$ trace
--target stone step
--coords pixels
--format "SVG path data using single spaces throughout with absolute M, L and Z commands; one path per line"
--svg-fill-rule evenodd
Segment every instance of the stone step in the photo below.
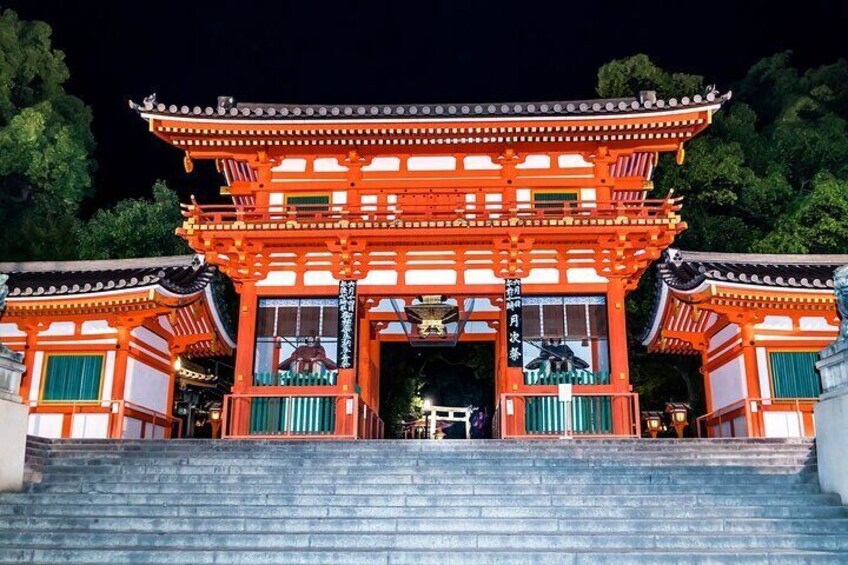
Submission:
M 727 564 L 752 565 L 833 565 L 841 563 L 842 555 L 834 552 L 791 550 L 743 551 L 708 550 L 682 553 L 678 550 L 658 550 L 640 551 L 624 547 L 598 552 L 573 552 L 532 550 L 510 550 L 486 551 L 478 550 L 440 551 L 436 550 L 402 551 L 365 550 L 357 551 L 307 550 L 282 554 L 277 551 L 255 550 L 234 552 L 209 550 L 152 549 L 76 550 L 22 547 L 0 551 L 0 563 L 29 563 L 33 565 L 50 565 L 56 563 L 79 565 L 109 564 L 114 565 L 162 565 L 208 565 L 225 563 L 229 565 L 324 565 L 333 564 L 356 565 L 467 565 L 471 563 L 485 563 L 489 565 L 526 565 L 530 563 L 538 565 L 656 565 L 660 563 L 673 563 L 677 565 L 708 565 Z
M 736 485 L 762 484 L 779 485 L 802 483 L 817 483 L 817 475 L 814 468 L 795 473 L 714 473 L 710 474 L 690 472 L 671 473 L 659 468 L 642 471 L 631 470 L 627 473 L 599 471 L 562 474 L 524 473 L 507 475 L 489 474 L 485 475 L 464 473 L 460 474 L 404 473 L 359 474 L 353 479 L 347 478 L 343 481 L 338 473 L 322 474 L 295 472 L 283 472 L 273 475 L 197 474 L 193 475 L 171 474 L 121 474 L 49 473 L 49 485 L 112 484 L 234 484 L 253 485 L 257 488 L 284 483 L 289 484 L 335 484 L 339 482 L 362 484 L 482 484 L 601 484 L 662 484 L 685 485 L 689 484 L 712 485 L 719 484 Z
M 213 533 L 217 535 L 229 535 L 239 532 L 262 533 L 296 533 L 301 534 L 335 532 L 398 533 L 444 532 L 529 533 L 561 533 L 565 534 L 612 533 L 640 533 L 651 535 L 656 534 L 656 521 L 652 518 L 600 518 L 579 520 L 550 518 L 525 518 L 518 521 L 505 517 L 470 520 L 434 517 L 359 518 L 354 520 L 347 518 L 260 518 L 254 519 L 232 518 L 184 518 L 177 520 L 166 518 L 130 518 L 122 517 L 102 518 L 68 518 L 58 521 L 47 518 L 0 518 L 0 526 L 8 533 L 77 531 L 127 533 Z M 674 533 L 718 533 L 722 532 L 745 533 L 848 533 L 848 516 L 841 518 L 794 518 L 790 519 L 712 518 L 695 517 L 675 520 Z
M 299 495 L 275 494 L 263 492 L 242 495 L 232 494 L 193 494 L 190 499 L 197 504 L 212 504 L 220 506 L 266 505 L 312 506 L 389 506 L 412 507 L 448 506 L 501 506 L 504 502 L 504 497 L 499 495 L 361 495 L 352 494 L 322 495 L 303 494 Z M 838 503 L 839 495 L 816 493 L 723 494 L 682 494 L 674 492 L 660 498 L 655 495 L 598 495 L 592 497 L 591 502 L 593 506 L 694 505 L 715 505 L 720 506 L 749 505 L 808 505 Z M 176 498 L 170 494 L 89 494 L 11 493 L 0 496 L 0 502 L 15 504 L 66 504 L 89 505 L 116 504 L 173 504 Z M 546 506 L 579 506 L 588 503 L 584 495 L 537 495 L 520 496 L 520 502 L 525 505 Z
M 798 534 L 772 533 L 768 534 L 724 532 L 720 533 L 665 533 L 659 534 L 633 533 L 599 534 L 561 533 L 499 533 L 438 531 L 432 529 L 425 533 L 370 533 L 364 536 L 361 532 L 303 533 L 206 532 L 203 536 L 193 536 L 180 533 L 134 533 L 82 531 L 40 532 L 5 532 L 0 541 L 0 547 L 17 546 L 65 548 L 171 548 L 206 549 L 212 538 L 217 550 L 235 549 L 293 551 L 307 548 L 342 551 L 349 550 L 424 550 L 438 547 L 443 550 L 461 550 L 471 548 L 486 550 L 522 549 L 573 551 L 592 551 L 625 547 L 638 550 L 662 549 L 695 550 L 774 549 L 791 550 L 848 551 L 848 536 L 840 533 Z
M 151 477 L 172 474 L 192 475 L 213 474 L 265 475 L 277 476 L 289 470 L 293 473 L 304 472 L 319 472 L 346 475 L 370 473 L 411 474 L 425 473 L 495 475 L 529 473 L 566 474 L 608 472 L 624 474 L 633 471 L 651 471 L 669 474 L 749 474 L 753 472 L 782 474 L 816 470 L 816 465 L 812 463 L 797 464 L 753 465 L 724 466 L 703 464 L 690 467 L 651 465 L 621 465 L 614 462 L 604 465 L 582 465 L 578 464 L 562 465 L 488 465 L 482 462 L 476 465 L 426 465 L 400 465 L 387 461 L 383 464 L 339 466 L 328 469 L 317 464 L 306 466 L 288 466 L 262 465 L 258 463 L 202 466 L 186 465 L 111 465 L 67 466 L 62 468 L 61 472 L 87 476 L 100 475 L 147 475 Z M 61 471 L 49 470 L 46 475 Z
M 440 506 L 427 509 L 425 515 L 437 518 L 457 519 L 476 518 L 500 518 L 521 519 L 525 518 L 576 519 L 602 518 L 655 519 L 666 520 L 690 518 L 848 518 L 848 508 L 836 504 L 803 506 L 795 505 L 701 506 L 697 505 L 671 506 L 662 505 L 606 506 L 579 505 L 575 506 L 532 506 L 506 500 L 500 506 Z M 363 518 L 404 518 L 421 515 L 422 509 L 397 506 L 277 506 L 265 505 L 219 506 L 186 502 L 179 504 L 104 504 L 81 506 L 77 504 L 0 504 L 0 516 L 13 516 L 20 520 L 28 517 L 51 517 L 63 520 L 74 516 L 99 518 L 118 517 L 159 518 L 247 518 L 251 519 L 272 518 L 319 518 L 326 517 Z
M 321 563 L 372 564 L 532 563 L 613 564 L 697 563 L 790 564 L 848 563 L 848 508 L 839 505 L 839 497 L 819 492 L 813 443 L 807 440 L 671 440 L 643 441 L 612 439 L 599 441 L 311 442 L 262 440 L 228 441 L 197 440 L 163 441 L 61 440 L 31 443 L 27 453 L 44 471 L 42 484 L 32 485 L 26 493 L 0 495 L 0 563 L 87 564 Z
M 267 494 L 376 495 L 382 494 L 403 495 L 468 495 L 477 494 L 488 495 L 521 496 L 538 494 L 553 495 L 576 495 L 593 496 L 605 494 L 663 495 L 674 494 L 783 494 L 816 493 L 820 492 L 818 485 L 813 483 L 782 484 L 778 490 L 772 484 L 722 484 L 708 485 L 692 484 L 688 485 L 652 484 L 635 485 L 629 484 L 592 484 L 572 485 L 550 484 L 521 485 L 495 484 L 482 485 L 478 484 L 453 485 L 391 484 L 365 485 L 357 483 L 316 485 L 279 483 L 261 484 L 262 492 Z M 67 483 L 38 485 L 29 492 L 44 494 L 78 493 L 129 494 L 233 494 L 249 496 L 256 492 L 257 485 L 178 483 L 165 484 L 151 483 L 88 483 L 79 484 Z

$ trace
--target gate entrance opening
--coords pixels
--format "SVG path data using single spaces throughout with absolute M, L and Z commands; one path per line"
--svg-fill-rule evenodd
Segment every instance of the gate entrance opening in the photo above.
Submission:
M 434 406 L 472 407 L 471 438 L 492 438 L 491 423 L 495 408 L 495 347 L 493 342 L 461 342 L 452 347 L 414 347 L 405 342 L 383 343 L 380 349 L 381 360 L 380 375 L 380 416 L 386 427 L 386 438 L 421 437 L 425 430 L 420 429 L 422 413 L 427 403 Z M 446 439 L 465 438 L 465 423 L 458 422 L 451 425 L 438 426 Z

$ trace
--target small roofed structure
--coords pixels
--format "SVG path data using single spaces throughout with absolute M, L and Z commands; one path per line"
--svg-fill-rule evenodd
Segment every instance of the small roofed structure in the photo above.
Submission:
M 712 437 L 786 437 L 815 435 L 812 411 L 822 389 L 815 367 L 818 352 L 837 336 L 838 318 L 833 287 L 833 272 L 838 266 L 848 263 L 848 255 L 774 255 L 691 252 L 669 248 L 658 266 L 658 293 L 652 320 L 643 340 L 650 352 L 701 355 L 706 398 L 707 414 L 698 419 L 702 434 Z
M 0 318 L 0 341 L 24 355 L 25 370 L 20 394 L 30 408 L 29 434 L 43 437 L 106 438 L 138 438 L 171 437 L 177 357 L 210 357 L 231 355 L 236 344 L 229 335 L 216 308 L 210 284 L 216 269 L 198 256 L 179 256 L 118 260 L 0 263 L 0 272 L 9 275 L 6 307 Z

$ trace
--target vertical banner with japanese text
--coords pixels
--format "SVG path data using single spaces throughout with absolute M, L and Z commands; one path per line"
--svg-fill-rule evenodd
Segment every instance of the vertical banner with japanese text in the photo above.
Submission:
M 505 286 L 506 339 L 507 349 L 507 367 L 523 367 L 523 341 L 522 318 L 522 304 L 521 283 L 520 279 L 505 279 Z
M 338 323 L 338 368 L 343 369 L 354 369 L 356 338 L 356 305 L 357 301 L 356 292 L 357 284 L 355 280 L 342 280 L 339 284 L 338 306 L 339 310 Z

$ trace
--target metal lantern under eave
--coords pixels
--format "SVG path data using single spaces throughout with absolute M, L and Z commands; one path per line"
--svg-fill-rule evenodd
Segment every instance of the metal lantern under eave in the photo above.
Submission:
M 678 438 L 682 438 L 684 429 L 688 426 L 688 418 L 690 407 L 687 403 L 680 403 L 668 402 L 666 405 L 665 411 L 669 416 L 671 425 L 674 427 Z

